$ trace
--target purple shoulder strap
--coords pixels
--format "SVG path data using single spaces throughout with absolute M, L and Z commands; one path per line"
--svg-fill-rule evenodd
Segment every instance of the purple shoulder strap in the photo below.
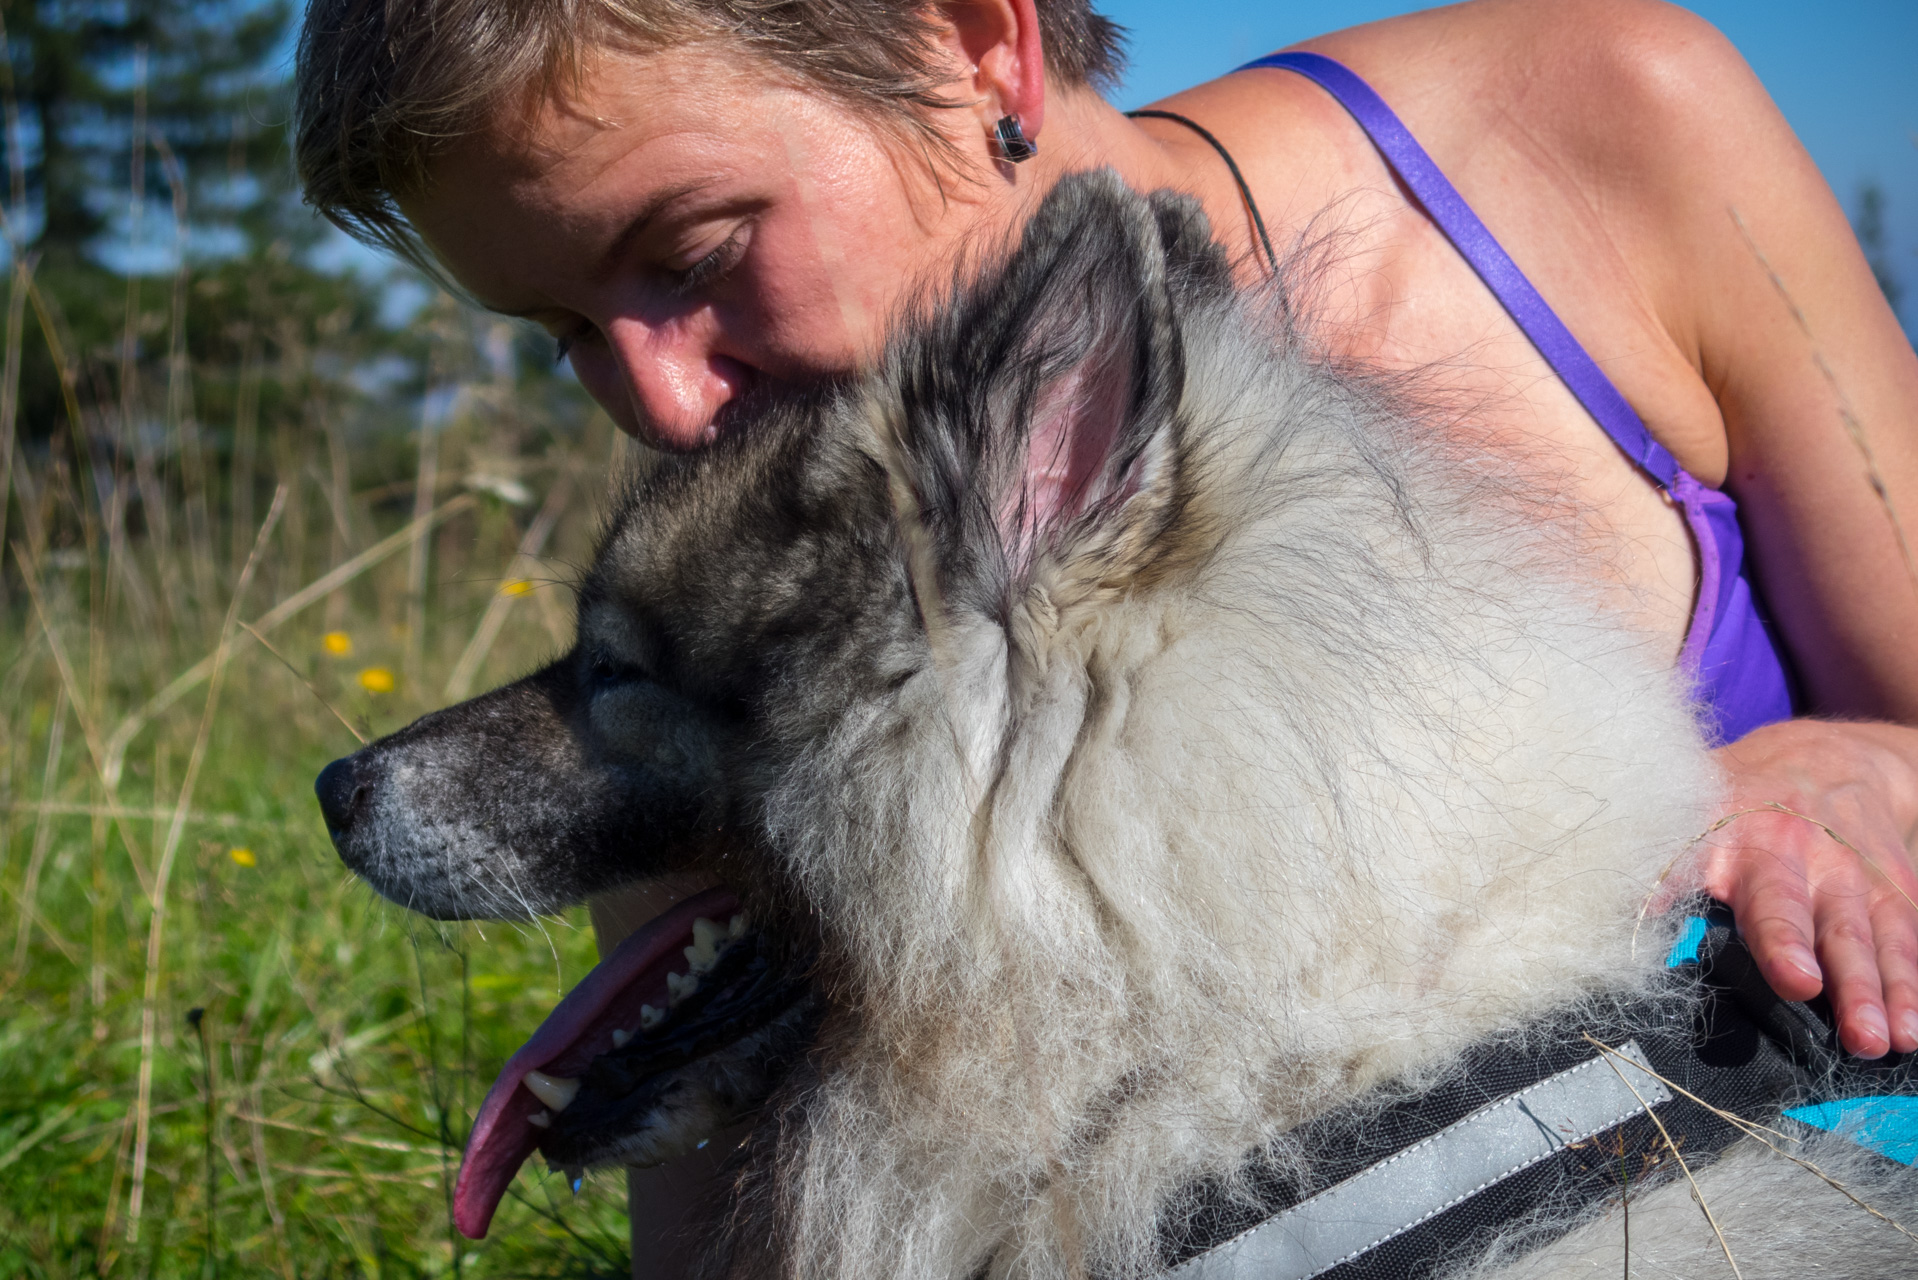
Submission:
M 1650 435 L 1639 416 L 1600 369 L 1388 105 L 1365 81 L 1338 61 L 1312 52 L 1285 52 L 1262 57 L 1237 69 L 1278 68 L 1301 74 L 1319 84 L 1351 114 L 1395 172 L 1577 398 L 1613 441 L 1660 485 L 1670 490 L 1680 472 L 1673 456 Z
M 1731 496 L 1698 483 L 1648 432 L 1643 422 L 1385 102 L 1354 72 L 1331 58 L 1308 52 L 1288 52 L 1263 57 L 1238 69 L 1275 68 L 1300 73 L 1320 85 L 1348 110 L 1420 205 L 1482 279 L 1565 384 L 1617 446 L 1678 502 L 1693 536 L 1701 565 L 1699 592 L 1680 662 L 1693 675 L 1701 715 L 1714 742 L 1733 741 L 1756 726 L 1791 717 L 1794 703 L 1788 667 L 1743 570 L 1743 539 Z

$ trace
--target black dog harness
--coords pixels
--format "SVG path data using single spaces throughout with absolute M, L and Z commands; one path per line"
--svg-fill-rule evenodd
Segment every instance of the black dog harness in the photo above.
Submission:
M 1674 1148 L 1694 1171 L 1745 1134 L 1713 1109 L 1777 1128 L 1781 1109 L 1824 1099 L 1918 1092 L 1917 1054 L 1864 1062 L 1842 1052 L 1827 1002 L 1787 1003 L 1772 993 L 1726 916 L 1709 917 L 1695 956 L 1672 968 L 1669 987 L 1609 1013 L 1560 1017 L 1481 1045 L 1439 1086 L 1387 1101 L 1360 1104 L 1308 1122 L 1246 1167 L 1235 1195 L 1216 1182 L 1187 1188 L 1161 1221 L 1161 1253 L 1169 1280 L 1407 1280 L 1471 1258 L 1517 1230 L 1527 1248 L 1550 1243 L 1584 1215 L 1646 1184 L 1680 1175 Z

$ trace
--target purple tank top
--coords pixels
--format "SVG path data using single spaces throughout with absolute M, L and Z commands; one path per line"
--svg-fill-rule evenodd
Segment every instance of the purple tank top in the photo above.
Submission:
M 1745 572 L 1743 539 L 1733 498 L 1696 480 L 1652 437 L 1636 413 L 1379 95 L 1349 68 L 1330 58 L 1309 51 L 1272 54 L 1237 69 L 1274 68 L 1300 73 L 1320 85 L 1348 110 L 1428 216 L 1470 264 L 1552 368 L 1618 447 L 1680 506 L 1696 546 L 1700 568 L 1699 592 L 1680 662 L 1692 678 L 1701 720 L 1714 743 L 1732 742 L 1756 728 L 1794 715 L 1793 687 L 1783 653 Z

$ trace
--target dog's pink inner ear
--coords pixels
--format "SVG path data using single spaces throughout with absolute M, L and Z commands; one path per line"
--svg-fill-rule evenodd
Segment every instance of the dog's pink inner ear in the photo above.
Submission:
M 1001 506 L 1000 523 L 1017 569 L 1027 569 L 1038 551 L 1092 506 L 1121 502 L 1137 488 L 1137 468 L 1127 468 L 1127 476 L 1113 476 L 1113 454 L 1133 398 L 1133 368 L 1124 350 L 1128 343 L 1100 343 L 1093 352 L 1040 390 L 1032 403 L 1023 476 L 1011 489 Z

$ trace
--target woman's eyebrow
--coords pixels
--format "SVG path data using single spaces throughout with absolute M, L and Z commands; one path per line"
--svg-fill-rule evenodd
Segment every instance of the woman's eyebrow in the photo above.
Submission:
M 643 235 L 651 223 L 672 203 L 709 185 L 711 179 L 698 179 L 663 189 L 652 194 L 616 236 L 594 266 L 596 274 L 602 274 L 613 268 L 629 251 L 633 243 Z
M 630 250 L 633 243 L 645 233 L 651 223 L 672 203 L 711 184 L 710 178 L 686 182 L 654 192 L 617 234 L 592 267 L 594 276 L 603 276 L 615 266 Z M 492 305 L 480 300 L 480 304 L 489 312 L 509 318 L 536 321 L 540 316 L 562 309 L 538 305 L 526 308 L 514 308 Z

